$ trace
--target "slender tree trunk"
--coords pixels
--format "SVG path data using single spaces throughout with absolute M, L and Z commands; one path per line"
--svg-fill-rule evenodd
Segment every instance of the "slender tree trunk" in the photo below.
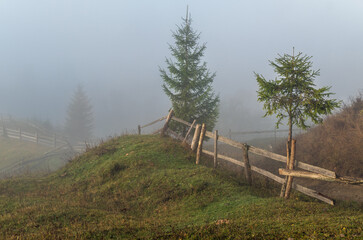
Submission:
M 290 113 L 289 115 L 289 122 L 288 120 L 289 125 L 289 129 L 288 140 L 286 145 L 287 153 L 287 165 L 285 166 L 288 166 L 291 158 L 291 151 L 292 133 L 292 118 Z M 285 176 L 285 180 L 281 188 L 280 197 L 284 197 L 285 195 L 286 185 L 288 178 L 288 176 Z
M 288 141 L 291 141 L 292 137 L 292 117 L 289 117 L 289 132 Z
M 292 138 L 292 129 L 293 125 L 292 122 L 292 118 L 290 114 L 289 121 L 289 129 L 288 144 L 288 156 L 289 160 L 291 156 Z
M 291 152 L 291 148 L 292 132 L 292 118 L 290 115 L 289 120 L 289 128 L 288 143 L 288 155 L 290 158 Z

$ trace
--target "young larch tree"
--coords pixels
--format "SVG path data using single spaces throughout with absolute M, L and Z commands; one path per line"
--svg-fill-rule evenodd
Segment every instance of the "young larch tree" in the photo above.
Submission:
M 320 70 L 312 70 L 312 65 L 311 56 L 303 55 L 301 52 L 295 55 L 294 50 L 292 55 L 287 54 L 281 55 L 273 61 L 269 61 L 278 77 L 274 80 L 267 81 L 262 75 L 255 73 L 255 75 L 259 88 L 257 92 L 259 101 L 264 103 L 264 108 L 266 111 L 265 116 L 277 114 L 277 120 L 276 127 L 278 128 L 282 120 L 286 118 L 289 126 L 288 145 L 290 151 L 291 147 L 292 131 L 293 125 L 306 130 L 309 126 L 306 121 L 310 120 L 316 124 L 322 122 L 324 116 L 331 113 L 335 108 L 339 107 L 340 102 L 335 99 L 329 99 L 333 93 L 329 92 L 331 87 L 316 88 L 314 81 L 316 77 L 320 75 Z

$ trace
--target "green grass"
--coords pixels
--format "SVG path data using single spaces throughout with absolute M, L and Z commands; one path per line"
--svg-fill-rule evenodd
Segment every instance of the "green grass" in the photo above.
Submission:
M 9 138 L 1 137 L 0 138 L 0 169 L 9 165 L 20 159 L 26 159 L 24 160 L 30 159 L 34 157 L 38 157 L 44 154 L 45 152 L 50 150 L 50 148 L 41 145 L 37 145 L 33 143 L 18 140 Z
M 4 171 L 9 168 L 19 163 L 25 162 L 29 160 L 41 157 L 44 153 L 50 150 L 51 148 L 45 146 L 39 145 L 29 142 L 22 141 L 10 138 L 0 137 L 0 172 Z
M 57 153 L 52 152 L 54 148 L 42 145 L 38 145 L 34 143 L 0 136 L 0 178 L 1 178 L 19 175 L 43 175 L 52 171 L 56 170 L 64 166 L 69 159 L 70 153 L 66 150 L 57 150 Z
M 76 158 L 65 167 L 47 177 L 39 178 L 23 178 L 0 181 L 0 238 L 13 239 L 133 239 L 137 238 L 168 239 L 262 239 L 278 239 L 291 237 L 297 239 L 340 239 L 362 239 L 363 213 L 362 207 L 356 204 L 341 203 L 333 207 L 293 192 L 292 199 L 285 201 L 272 194 L 277 190 L 259 186 L 250 187 L 222 171 L 194 164 L 195 158 L 194 154 L 173 140 L 156 136 L 125 136 L 107 141 Z

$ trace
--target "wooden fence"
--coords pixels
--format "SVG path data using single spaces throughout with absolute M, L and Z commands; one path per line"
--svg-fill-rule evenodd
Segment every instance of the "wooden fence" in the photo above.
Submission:
M 259 134 L 273 133 L 275 137 L 277 134 L 278 133 L 285 133 L 289 131 L 288 129 L 280 129 L 268 130 L 250 131 L 232 131 L 230 128 L 228 132 L 228 136 L 231 140 L 232 138 L 232 136 L 244 135 Z M 302 131 L 301 129 L 293 129 L 294 132 L 299 131 L 300 134 Z
M 273 130 L 268 130 L 248 131 L 232 131 L 230 128 L 227 135 L 229 139 L 238 140 L 244 139 L 249 136 L 249 137 L 253 136 L 253 138 L 259 138 L 259 134 L 261 136 L 262 134 L 265 138 L 266 134 L 270 135 L 270 137 L 272 133 L 274 139 L 274 143 L 276 146 L 279 137 L 281 134 L 282 133 L 286 133 L 290 131 L 287 129 L 276 129 L 276 128 Z M 305 132 L 305 130 L 299 129 L 293 129 L 293 135 L 301 134 L 301 133 Z
M 17 139 L 31 142 L 56 148 L 57 146 L 67 144 L 67 142 L 55 134 L 53 136 L 45 135 L 40 134 L 38 131 L 32 133 L 24 131 L 20 128 L 16 129 L 7 128 L 3 126 L 0 130 L 0 135 L 14 139 Z
M 0 136 L 9 137 L 7 138 L 17 139 L 22 141 L 26 141 L 50 147 L 57 148 L 60 146 L 66 146 L 72 149 L 74 152 L 79 153 L 83 152 L 86 148 L 87 143 L 83 142 L 76 142 L 78 143 L 72 145 L 68 142 L 66 138 L 60 135 L 54 134 L 46 134 L 42 133 L 39 131 L 32 132 L 24 131 L 20 128 L 15 129 L 9 128 L 5 126 L 4 121 L 2 125 L 0 128 Z
M 304 194 L 322 201 L 331 205 L 334 205 L 334 201 L 318 192 L 295 183 L 293 183 L 293 177 L 298 177 L 322 180 L 327 181 L 341 182 L 349 184 L 362 184 L 363 180 L 346 177 L 338 177 L 336 173 L 332 171 L 316 166 L 301 162 L 295 160 L 294 151 L 292 153 L 290 159 L 285 156 L 271 152 L 266 150 L 233 140 L 227 137 L 219 135 L 217 129 L 213 132 L 207 131 L 205 124 L 195 124 L 195 121 L 191 123 L 173 116 L 173 111 L 171 110 L 168 115 L 143 126 L 138 125 L 138 134 L 141 134 L 141 129 L 152 125 L 166 119 L 164 126 L 160 129 L 154 132 L 154 134 L 160 133 L 162 136 L 168 133 L 174 137 L 184 141 L 185 142 L 191 132 L 192 129 L 195 129 L 191 145 L 192 150 L 196 152 L 196 164 L 199 164 L 201 156 L 201 152 L 214 158 L 214 167 L 218 167 L 218 161 L 221 159 L 244 168 L 246 180 L 248 184 L 252 184 L 251 171 L 255 172 L 283 185 L 281 193 L 281 197 L 289 198 L 290 187 Z M 271 159 L 286 164 L 286 169 L 279 169 L 279 174 L 287 177 L 283 178 L 263 169 L 257 167 L 250 164 L 249 158 L 249 154 L 253 154 Z M 237 159 L 224 155 L 218 153 L 218 143 L 220 142 L 229 145 L 243 151 L 243 159 Z M 171 120 L 175 121 L 190 127 L 185 137 L 182 136 L 168 129 L 168 125 Z M 214 152 L 203 149 L 203 141 L 205 136 L 214 140 Z M 307 171 L 298 170 L 293 170 L 294 166 Z
M 0 169 L 0 178 L 12 176 L 12 175 L 22 173 L 25 171 L 30 171 L 29 166 L 33 169 L 36 169 L 40 166 L 47 166 L 48 170 L 50 170 L 49 164 L 49 160 L 54 157 L 62 161 L 66 161 L 70 159 L 75 155 L 84 152 L 89 147 L 91 147 L 99 143 L 99 140 L 95 140 L 84 142 L 79 142 L 71 144 L 66 138 L 58 134 L 54 134 L 31 124 L 26 124 L 24 128 L 26 131 L 16 125 L 16 121 L 10 118 L 8 119 L 1 118 L 0 131 L 0 136 L 11 139 L 15 139 L 49 147 L 50 149 L 41 156 L 29 159 L 16 161 Z

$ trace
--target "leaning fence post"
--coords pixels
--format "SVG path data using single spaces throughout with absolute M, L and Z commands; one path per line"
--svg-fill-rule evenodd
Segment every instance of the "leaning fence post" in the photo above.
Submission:
M 206 129 L 205 123 L 203 123 L 201 129 L 198 145 L 197 152 L 196 160 L 196 164 L 199 164 L 200 160 L 201 153 L 202 151 L 202 146 Z
M 252 185 L 251 168 L 249 161 L 248 152 L 248 146 L 249 145 L 245 144 L 243 146 L 243 155 L 245 168 L 245 172 L 246 180 L 248 184 L 248 185 Z
M 290 160 L 288 166 L 287 166 L 289 170 L 293 170 L 294 166 L 295 157 L 296 147 L 296 140 L 294 139 L 292 139 L 291 144 L 291 155 Z M 292 176 L 288 176 L 287 182 L 286 185 L 285 195 L 285 199 L 288 199 L 290 195 L 292 185 L 293 181 L 293 177 Z
M 168 115 L 165 123 L 161 131 L 161 137 L 164 137 L 167 129 L 168 129 L 168 125 L 171 119 L 173 114 L 173 110 L 170 110 L 169 114 Z
M 196 122 L 196 120 L 194 120 L 191 125 L 188 131 L 185 136 L 184 141 L 183 139 L 183 144 L 185 144 L 190 133 L 194 126 Z
M 218 162 L 217 163 L 218 159 L 218 130 L 215 130 L 214 137 L 214 168 L 217 168 Z
M 192 151 L 194 151 L 198 148 L 197 147 L 198 142 L 201 129 L 201 125 L 199 124 L 197 124 L 196 127 L 193 138 L 191 146 Z
M 138 125 L 138 135 L 141 135 L 141 127 L 142 126 Z

